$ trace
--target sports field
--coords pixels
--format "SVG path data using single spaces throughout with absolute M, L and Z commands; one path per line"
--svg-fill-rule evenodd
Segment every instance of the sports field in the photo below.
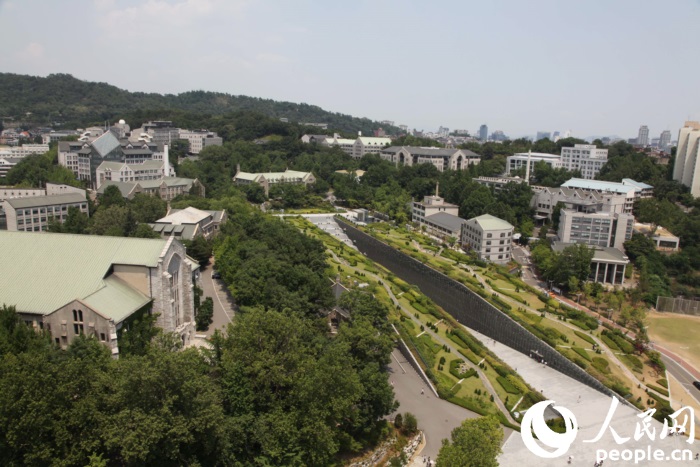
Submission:
M 648 312 L 648 333 L 651 340 L 661 345 L 680 356 L 697 368 L 700 368 L 700 321 L 700 317 L 691 316 L 668 313 Z

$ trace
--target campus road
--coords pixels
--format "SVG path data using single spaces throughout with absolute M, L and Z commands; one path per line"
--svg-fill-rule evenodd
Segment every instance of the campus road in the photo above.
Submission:
M 208 337 L 212 335 L 216 329 L 225 330 L 227 326 L 232 320 L 235 314 L 235 304 L 232 297 L 221 280 L 212 278 L 214 271 L 213 266 L 214 258 L 211 258 L 212 263 L 208 266 L 200 270 L 200 281 L 203 292 L 202 301 L 207 297 L 211 297 L 214 305 L 213 321 L 206 332 L 202 333 Z

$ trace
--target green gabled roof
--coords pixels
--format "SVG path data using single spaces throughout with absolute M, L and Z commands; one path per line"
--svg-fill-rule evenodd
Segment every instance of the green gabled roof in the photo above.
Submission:
M 112 186 L 116 186 L 120 191 L 123 197 L 127 198 L 128 196 L 140 182 L 127 182 L 117 181 L 105 180 L 97 191 L 99 195 L 103 194 L 107 187 Z
M 104 286 L 92 294 L 82 300 L 87 305 L 94 310 L 104 314 L 107 309 L 106 316 L 118 323 L 146 305 L 152 300 L 116 277 L 111 276 L 104 279 Z
M 147 239 L 67 234 L 0 231 L 0 244 L 4 247 L 0 259 L 0 304 L 15 305 L 18 311 L 27 313 L 48 314 L 76 299 L 84 300 L 105 287 L 105 277 L 113 264 L 134 265 L 156 267 L 167 245 L 168 239 Z M 111 308 L 95 310 L 106 316 L 111 316 Z M 119 305 L 114 304 L 115 310 L 121 309 Z
M 476 221 L 480 225 L 483 230 L 503 230 L 514 229 L 513 225 L 508 222 L 504 220 L 489 214 L 485 214 L 480 216 L 470 219 Z

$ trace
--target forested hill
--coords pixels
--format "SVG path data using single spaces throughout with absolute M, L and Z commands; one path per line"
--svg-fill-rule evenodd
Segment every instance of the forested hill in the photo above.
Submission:
M 398 129 L 394 127 L 386 127 L 375 121 L 327 111 L 317 106 L 205 91 L 191 91 L 176 95 L 125 91 L 109 84 L 83 81 L 68 74 L 51 74 L 47 78 L 7 73 L 0 73 L 0 116 L 30 121 L 35 124 L 49 126 L 51 122 L 60 122 L 68 128 L 117 120 L 121 118 L 167 118 L 172 113 L 182 112 L 218 115 L 239 111 L 252 111 L 276 118 L 288 118 L 290 122 L 327 123 L 329 128 L 354 133 L 360 131 L 368 135 L 381 126 L 389 133 L 395 133 Z M 164 115 L 158 117 L 158 111 Z

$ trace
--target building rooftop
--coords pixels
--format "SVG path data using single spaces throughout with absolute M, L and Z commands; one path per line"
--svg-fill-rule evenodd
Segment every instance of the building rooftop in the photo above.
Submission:
M 588 247 L 594 249 L 594 255 L 592 261 L 595 262 L 603 262 L 610 263 L 629 264 L 629 259 L 620 249 L 609 247 L 590 246 Z M 566 247 L 577 244 L 573 243 L 555 242 L 552 243 L 552 250 L 561 253 Z
M 560 186 L 567 188 L 578 188 L 590 190 L 596 190 L 619 193 L 623 194 L 627 194 L 631 191 L 639 191 L 640 189 L 634 186 L 628 185 L 623 185 L 622 183 L 597 180 L 582 179 L 576 178 L 572 178 Z
M 78 193 L 66 193 L 68 194 L 63 194 L 48 196 L 38 196 L 22 198 L 12 198 L 5 201 L 16 209 L 31 208 L 35 207 L 48 206 L 72 203 L 83 203 L 87 201 L 85 195 Z
M 451 231 L 459 231 L 461 227 L 466 221 L 460 217 L 447 213 L 443 212 L 439 212 L 426 217 L 425 219 L 426 221 Z
M 638 182 L 632 179 L 627 178 L 623 178 L 622 181 L 623 184 L 637 187 L 641 189 L 653 189 L 653 186 L 647 184 L 642 182 Z
M 92 145 L 100 156 L 101 157 L 105 157 L 109 153 L 117 148 L 121 147 L 119 141 L 114 134 L 108 131 L 96 139 L 91 143 Z
M 530 153 L 524 152 L 526 153 L 516 153 L 512 155 L 515 156 L 526 157 L 530 156 L 533 159 L 559 159 L 562 157 L 559 155 L 547 153 L 542 153 L 534 152 Z
M 168 215 L 156 221 L 156 223 L 160 223 L 180 225 L 185 224 L 196 224 L 209 217 L 213 217 L 211 213 L 192 207 L 188 207 L 180 210 L 171 210 Z
M 391 138 L 387 137 L 369 137 L 361 136 L 357 138 L 364 144 L 367 145 L 379 146 L 383 146 L 391 143 Z
M 504 220 L 489 214 L 485 214 L 480 216 L 475 217 L 468 220 L 475 220 L 483 230 L 504 230 L 513 229 L 513 225 L 508 222 Z
M 123 285 L 104 277 L 109 274 L 111 266 L 117 264 L 156 267 L 167 244 L 167 239 L 148 239 L 67 234 L 0 231 L 0 243 L 11 248 L 4 248 L 0 260 L 0 301 L 8 305 L 15 305 L 20 312 L 43 314 L 48 314 L 76 299 L 102 303 L 107 305 L 100 312 L 109 314 L 109 318 L 117 319 L 123 315 L 125 309 L 135 305 L 142 298 L 124 291 Z M 126 305 L 110 301 L 118 297 L 124 298 Z
M 123 197 L 128 197 L 134 190 L 139 183 L 140 182 L 127 182 L 117 181 L 105 180 L 97 191 L 98 196 L 99 195 L 103 194 L 107 187 L 112 186 L 117 186 L 119 189 Z

